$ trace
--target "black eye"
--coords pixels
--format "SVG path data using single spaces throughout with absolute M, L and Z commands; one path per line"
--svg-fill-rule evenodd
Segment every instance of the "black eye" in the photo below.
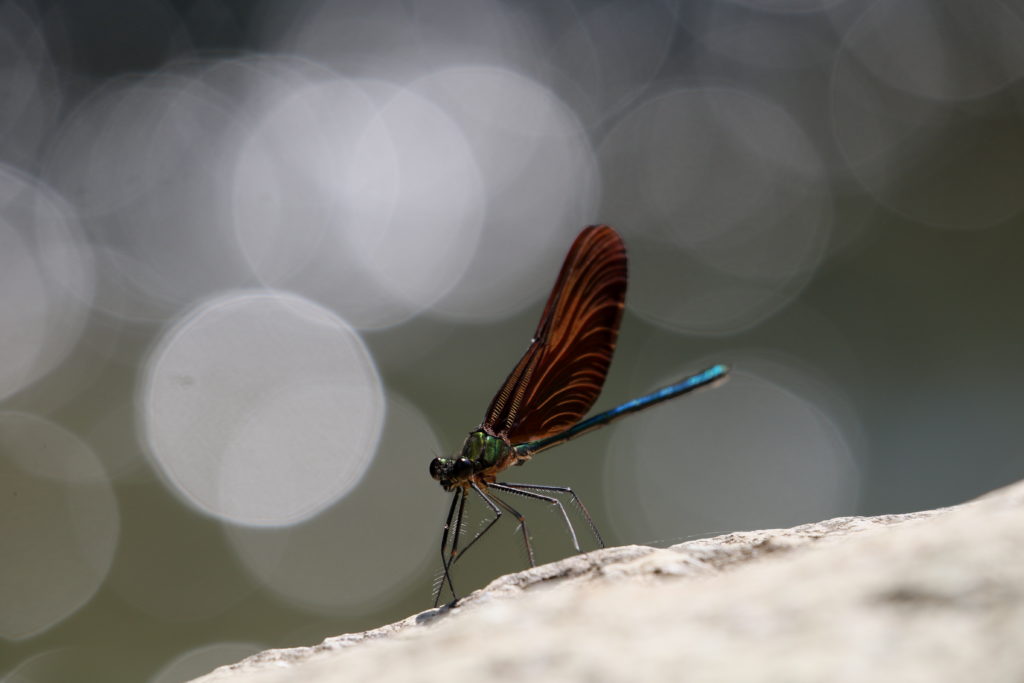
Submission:
M 436 480 L 440 480 L 444 474 L 445 464 L 441 458 L 434 458 L 430 463 L 429 468 L 430 476 Z
M 461 457 L 456 460 L 453 466 L 452 473 L 453 478 L 460 479 L 468 478 L 473 472 L 474 468 L 472 461 L 465 457 Z

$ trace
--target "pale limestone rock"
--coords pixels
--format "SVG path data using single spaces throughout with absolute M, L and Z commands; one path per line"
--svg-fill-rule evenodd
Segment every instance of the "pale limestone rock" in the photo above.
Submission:
M 735 533 L 660 549 L 631 546 L 593 552 L 497 579 L 452 609 L 431 610 L 377 630 L 331 638 L 314 647 L 267 651 L 196 680 L 206 683 L 264 683 L 340 681 L 583 681 L 904 682 L 1024 681 L 1024 481 L 962 506 L 933 511 L 868 518 L 846 517 L 788 529 Z

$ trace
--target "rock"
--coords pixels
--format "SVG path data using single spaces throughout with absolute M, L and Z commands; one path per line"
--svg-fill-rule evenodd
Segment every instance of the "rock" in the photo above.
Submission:
M 206 683 L 264 683 L 338 681 L 467 681 L 490 680 L 587 681 L 902 682 L 1024 681 L 1024 481 L 960 506 L 934 511 L 866 518 L 845 517 L 788 529 L 734 533 L 660 549 L 632 546 L 601 550 L 499 578 L 450 609 L 430 610 L 373 631 L 330 638 L 318 646 L 264 652 L 196 680 Z

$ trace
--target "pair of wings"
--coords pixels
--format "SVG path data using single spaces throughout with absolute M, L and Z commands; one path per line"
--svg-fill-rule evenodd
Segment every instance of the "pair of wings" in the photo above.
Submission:
M 538 440 L 561 432 L 578 422 L 590 409 L 601 391 L 613 354 L 623 310 L 627 280 L 627 259 L 624 243 L 612 228 L 602 225 L 585 228 L 572 244 L 543 312 L 532 342 L 522 358 L 509 375 L 489 406 L 481 429 L 516 444 Z

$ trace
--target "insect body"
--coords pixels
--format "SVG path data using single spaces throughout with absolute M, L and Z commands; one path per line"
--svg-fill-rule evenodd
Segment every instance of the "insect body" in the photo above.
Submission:
M 581 549 L 562 502 L 551 494 L 568 494 L 580 509 L 601 548 L 605 545 L 590 515 L 571 488 L 495 481 L 497 476 L 512 465 L 522 465 L 535 454 L 603 426 L 620 417 L 724 379 L 729 371 L 726 365 L 716 365 L 659 390 L 582 421 L 601 391 L 613 355 L 624 304 L 627 279 L 627 262 L 624 244 L 618 234 L 609 226 L 590 226 L 582 231 L 571 246 L 543 312 L 531 344 L 491 402 L 482 424 L 468 435 L 457 457 L 432 459 L 429 469 L 431 476 L 454 495 L 445 522 L 441 546 L 443 576 L 435 597 L 435 607 L 446 582 L 457 601 L 451 575 L 451 566 L 507 512 L 518 520 L 531 567 L 536 563 L 524 517 L 495 492 L 536 499 L 558 507 L 570 533 L 575 550 Z M 467 500 L 471 493 L 479 497 L 495 516 L 461 550 L 459 544 Z

